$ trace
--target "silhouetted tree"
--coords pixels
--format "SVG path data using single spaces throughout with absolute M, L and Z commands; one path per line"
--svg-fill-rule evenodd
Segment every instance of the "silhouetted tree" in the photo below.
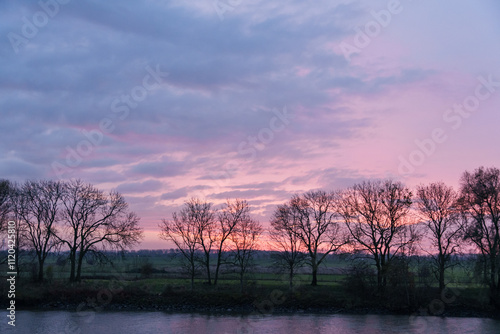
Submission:
M 190 213 L 190 218 L 195 225 L 197 234 L 196 241 L 200 244 L 203 256 L 198 258 L 198 261 L 205 267 L 207 278 L 207 282 L 210 286 L 211 282 L 210 256 L 213 247 L 216 242 L 217 234 L 215 217 L 215 213 L 210 203 L 199 201 L 201 200 L 193 198 L 185 203 Z
M 15 245 L 14 247 L 16 256 L 15 257 L 15 267 L 16 267 L 18 276 L 21 276 L 22 269 L 20 265 L 20 260 L 23 254 L 22 250 L 28 249 L 30 244 L 27 232 L 27 224 L 25 224 L 21 216 L 22 211 L 25 209 L 24 204 L 25 200 L 22 195 L 20 186 L 16 183 L 10 183 L 9 188 L 9 211 L 7 216 L 9 221 L 14 221 L 15 237 Z
M 290 208 L 286 205 L 279 205 L 275 211 L 271 223 L 271 228 L 269 231 L 270 238 L 272 243 L 271 248 L 276 250 L 277 252 L 278 263 L 285 269 L 288 274 L 289 282 L 289 289 L 293 290 L 293 280 L 298 270 L 305 264 L 307 259 L 305 253 L 306 249 L 303 243 L 299 237 L 299 232 L 298 228 L 299 224 L 297 215 L 292 215 Z
M 247 202 L 238 198 L 233 201 L 228 200 L 218 215 L 218 229 L 216 234 L 217 252 L 217 260 L 214 281 L 214 285 L 216 285 L 218 281 L 220 267 L 223 261 L 222 257 L 224 252 L 226 251 L 226 242 L 238 225 L 242 222 L 250 219 L 249 212 L 249 206 Z
M 336 215 L 334 194 L 321 191 L 311 191 L 299 196 L 293 196 L 289 203 L 281 206 L 281 210 L 295 223 L 287 227 L 300 240 L 306 251 L 308 256 L 308 262 L 312 270 L 312 280 L 311 285 L 317 285 L 317 274 L 318 268 L 327 255 L 338 250 L 341 247 L 346 244 L 346 240 L 344 236 L 341 232 L 341 226 L 335 221 Z
M 12 187 L 10 181 L 2 179 L 0 182 L 0 234 L 6 228 L 9 216 L 11 212 L 11 197 Z
M 38 268 L 37 281 L 42 282 L 44 278 L 44 264 L 49 252 L 56 249 L 59 244 L 56 234 L 56 226 L 58 218 L 58 214 L 64 190 L 63 184 L 58 181 L 43 181 L 26 181 L 14 194 L 17 205 L 17 210 L 16 215 L 21 219 L 26 231 L 27 242 L 35 253 L 38 263 Z
M 103 192 L 90 184 L 86 184 L 79 179 L 65 184 L 62 200 L 63 206 L 61 213 L 67 228 L 65 232 L 58 235 L 58 239 L 69 247 L 70 271 L 70 281 L 79 281 L 81 277 L 82 265 L 86 254 L 91 253 L 98 256 L 102 256 L 105 249 L 110 248 L 123 250 L 137 244 L 142 237 L 142 229 L 138 226 L 139 219 L 134 212 L 128 212 L 128 205 L 122 195 L 113 191 L 107 195 Z
M 198 258 L 196 254 L 200 251 L 199 244 L 200 246 L 198 228 L 193 212 L 192 207 L 186 202 L 184 206 L 179 212 L 173 212 L 171 221 L 163 219 L 160 225 L 160 238 L 174 243 L 179 251 L 182 255 L 183 263 L 186 270 L 189 275 L 191 283 L 191 290 L 194 290 L 194 280 L 197 269 Z
M 247 274 L 251 266 L 254 255 L 258 247 L 258 240 L 263 230 L 261 224 L 249 218 L 240 221 L 234 232 L 229 236 L 234 246 L 233 252 L 234 254 L 234 261 L 239 273 L 240 285 L 241 292 L 243 292 L 245 274 Z
M 7 235 L 8 229 L 9 215 L 11 214 L 12 204 L 11 197 L 12 187 L 10 181 L 1 179 L 0 182 L 0 238 L 4 231 Z M 5 238 L 7 244 L 5 246 L 10 246 L 17 250 L 16 244 L 16 240 L 9 239 Z M 5 258 L 0 258 L 0 264 L 7 262 L 8 258 L 6 254 Z M 4 247 L 3 241 L 0 245 L 0 249 Z M 4 241 L 3 237 L 1 240 Z
M 394 182 L 390 180 L 385 181 L 367 181 L 356 185 L 343 191 L 338 202 L 338 208 L 354 241 L 353 246 L 359 250 L 367 252 L 374 261 L 377 271 L 377 285 L 379 292 L 383 291 L 387 281 L 386 273 L 391 261 L 398 255 L 408 250 L 418 239 L 418 234 L 411 224 L 410 215 L 410 210 L 412 203 L 412 192 L 400 182 Z
M 433 247 L 432 252 L 426 251 L 433 260 L 440 291 L 443 291 L 445 287 L 445 270 L 452 266 L 450 260 L 452 255 L 456 253 L 460 246 L 461 235 L 460 212 L 457 206 L 458 194 L 450 187 L 441 182 L 417 187 L 417 195 L 418 199 L 417 204 L 421 219 L 430 235 L 431 246 Z
M 460 201 L 462 209 L 465 226 L 465 239 L 471 241 L 482 255 L 489 268 L 489 276 L 488 283 L 490 290 L 490 301 L 498 306 L 500 304 L 499 300 L 500 282 L 499 278 L 500 226 L 500 170 L 497 168 L 487 168 L 481 167 L 472 172 L 465 171 L 461 179 Z

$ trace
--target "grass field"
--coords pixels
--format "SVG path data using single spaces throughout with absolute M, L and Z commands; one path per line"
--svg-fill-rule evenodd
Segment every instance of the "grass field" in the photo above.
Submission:
M 92 260 L 84 262 L 81 275 L 85 278 L 109 278 L 116 277 L 128 280 L 135 280 L 145 278 L 159 278 L 168 279 L 173 282 L 184 282 L 187 276 L 182 267 L 180 255 L 170 252 L 166 254 L 162 254 L 158 251 L 126 253 L 123 257 L 115 254 L 108 255 L 109 262 L 100 263 Z M 275 259 L 267 252 L 259 252 L 250 271 L 246 276 L 246 280 L 256 282 L 264 285 L 279 281 L 286 285 L 288 278 L 276 263 Z M 351 256 L 328 256 L 320 267 L 318 273 L 318 283 L 324 285 L 338 285 L 345 281 L 348 270 L 356 263 Z M 481 286 L 469 262 L 468 266 L 460 265 L 447 270 L 447 283 L 451 286 L 460 286 L 477 287 Z M 65 256 L 50 254 L 45 264 L 45 277 L 50 280 L 62 280 L 69 278 L 70 265 Z M 416 285 L 423 285 L 437 288 L 437 282 L 432 273 L 426 272 L 422 278 L 421 267 L 429 263 L 429 259 L 421 263 L 410 259 L 409 270 L 413 275 L 413 280 Z M 219 281 L 233 282 L 239 279 L 237 269 L 230 265 L 222 265 L 219 275 Z M 33 264 L 26 255 L 22 260 L 20 271 L 23 279 L 30 279 Z M 311 280 L 310 269 L 306 264 L 299 272 L 296 278 L 302 285 Z M 196 281 L 200 284 L 206 280 L 205 269 L 200 267 Z M 145 264 L 149 264 L 152 269 L 151 273 L 147 275 L 142 271 Z M 212 280 L 216 261 L 215 256 L 211 259 Z M 365 259 L 366 264 L 371 265 L 372 261 Z
M 392 312 L 405 313 L 428 307 L 435 300 L 445 301 L 447 310 L 479 310 L 483 312 L 494 312 L 489 305 L 488 289 L 474 280 L 469 267 L 459 266 L 447 272 L 449 278 L 448 285 L 454 296 L 440 296 L 436 280 L 428 275 L 422 278 L 419 273 L 423 264 L 411 260 L 408 274 L 405 279 L 397 278 L 388 281 L 387 290 L 383 295 L 376 293 L 372 276 L 359 278 L 348 271 L 354 262 L 350 256 L 332 256 L 320 267 L 317 287 L 310 286 L 311 277 L 309 267 L 305 266 L 295 278 L 293 291 L 289 289 L 288 277 L 278 267 L 268 253 L 259 253 L 250 273 L 245 277 L 243 290 L 240 285 L 238 273 L 229 265 L 223 267 L 217 286 L 207 285 L 204 270 L 199 272 L 191 292 L 190 282 L 180 265 L 180 257 L 172 254 L 159 254 L 144 252 L 109 257 L 112 263 L 85 262 L 81 282 L 69 284 L 69 263 L 60 256 L 51 255 L 46 262 L 45 270 L 47 282 L 40 285 L 32 282 L 29 263 L 25 260 L 21 268 L 21 276 L 18 283 L 17 297 L 20 304 L 26 307 L 58 307 L 70 305 L 102 309 L 112 307 L 188 310 L 234 309 L 257 310 L 263 305 L 274 310 L 310 309 L 315 310 L 384 310 Z M 0 285 L 3 299 L 6 295 L 6 283 Z M 146 263 L 151 270 L 145 273 L 143 269 Z

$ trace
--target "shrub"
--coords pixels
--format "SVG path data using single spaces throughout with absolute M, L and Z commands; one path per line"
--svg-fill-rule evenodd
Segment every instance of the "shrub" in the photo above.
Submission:
M 150 278 L 152 275 L 154 271 L 153 265 L 151 263 L 147 262 L 146 263 L 142 265 L 140 272 L 142 277 L 145 278 Z
M 46 277 L 48 282 L 52 282 L 54 275 L 54 269 L 52 265 L 48 265 L 50 266 L 47 266 L 46 271 Z
M 375 291 L 376 285 L 376 275 L 374 269 L 368 264 L 362 261 L 358 261 L 348 268 L 346 272 L 346 276 L 343 284 L 346 291 L 360 297 L 371 295 Z

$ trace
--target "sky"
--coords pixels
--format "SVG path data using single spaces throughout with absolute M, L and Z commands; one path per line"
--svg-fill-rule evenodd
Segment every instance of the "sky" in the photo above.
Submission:
M 266 225 L 277 205 L 286 202 L 292 195 L 315 189 L 338 190 L 369 179 L 395 179 L 411 187 L 441 180 L 457 188 L 461 174 L 481 166 L 500 166 L 499 144 L 500 100 L 500 5 L 499 1 L 432 0 L 346 1 L 306 1 L 214 0 L 194 1 L 58 0 L 24 1 L 0 1 L 0 178 L 21 182 L 30 179 L 81 179 L 107 191 L 115 189 L 124 195 L 132 210 L 139 215 L 146 236 L 140 248 L 169 248 L 165 241 L 158 239 L 158 223 L 179 209 L 190 197 L 198 197 L 219 207 L 228 199 L 240 198 L 249 201 L 253 217 Z

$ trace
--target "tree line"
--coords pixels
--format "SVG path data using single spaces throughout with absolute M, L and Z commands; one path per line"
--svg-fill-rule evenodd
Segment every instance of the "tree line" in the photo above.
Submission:
M 237 264 L 241 284 L 252 258 L 252 251 L 259 246 L 277 251 L 279 264 L 287 270 L 290 288 L 299 269 L 307 264 L 311 269 L 312 285 L 317 285 L 317 269 L 328 255 L 341 250 L 360 254 L 371 259 L 376 271 L 377 291 L 384 294 L 391 268 L 402 257 L 424 252 L 432 259 L 433 269 L 441 292 L 446 288 L 446 270 L 457 263 L 451 260 L 467 247 L 474 249 L 482 259 L 485 280 L 489 287 L 491 303 L 498 304 L 500 288 L 499 271 L 500 223 L 500 169 L 480 167 L 471 172 L 465 171 L 460 180 L 460 189 L 456 190 L 442 182 L 437 182 L 418 186 L 415 192 L 401 182 L 390 180 L 370 180 L 358 183 L 349 188 L 332 191 L 317 190 L 295 195 L 287 202 L 277 206 L 270 220 L 269 239 L 264 244 L 255 242 L 264 231 L 261 225 L 250 218 L 248 202 L 241 200 L 228 201 L 220 211 L 215 210 L 210 203 L 194 198 L 186 202 L 181 210 L 173 214 L 171 219 L 164 219 L 160 225 L 160 237 L 173 241 L 182 254 L 193 284 L 198 263 L 204 266 L 208 284 L 212 284 L 210 258 L 212 252 L 217 253 L 213 285 L 216 284 L 224 252 L 233 255 L 232 262 Z
M 238 267 L 240 283 L 242 290 L 245 275 L 249 270 L 254 253 L 258 246 L 258 240 L 263 231 L 262 225 L 250 217 L 248 201 L 238 199 L 228 200 L 219 212 L 209 203 L 193 198 L 186 202 L 183 208 L 178 212 L 174 212 L 171 220 L 163 219 L 160 225 L 160 237 L 173 242 L 179 250 L 182 256 L 186 270 L 190 277 L 192 289 L 198 265 L 204 266 L 208 284 L 212 284 L 211 263 L 211 254 L 215 252 L 216 256 L 215 270 L 213 284 L 217 285 L 221 264 L 231 263 Z
M 138 243 L 142 237 L 142 230 L 139 226 L 139 219 L 134 212 L 129 211 L 128 206 L 122 195 L 115 191 L 105 193 L 95 187 L 80 180 L 68 181 L 55 181 L 49 180 L 27 181 L 21 185 L 3 179 L 0 183 L 0 232 L 7 232 L 7 222 L 12 220 L 15 224 L 15 244 L 14 248 L 19 255 L 19 250 L 24 249 L 31 251 L 35 256 L 38 267 L 37 281 L 42 282 L 44 278 L 44 265 L 47 258 L 50 253 L 65 247 L 69 250 L 70 274 L 69 280 L 73 282 L 81 280 L 82 265 L 86 256 L 91 255 L 98 257 L 104 257 L 106 249 L 125 249 Z M 19 268 L 19 256 L 16 255 L 16 267 Z
M 259 247 L 274 251 L 278 255 L 277 264 L 285 268 L 291 289 L 295 275 L 304 265 L 310 268 L 312 286 L 317 284 L 318 269 L 329 254 L 341 251 L 353 253 L 369 258 L 375 268 L 377 292 L 384 294 L 391 270 L 401 258 L 425 251 L 431 260 L 440 291 L 445 290 L 447 269 L 456 264 L 453 259 L 468 247 L 480 255 L 484 279 L 489 288 L 491 302 L 498 304 L 500 292 L 499 270 L 500 266 L 500 170 L 494 167 L 490 168 L 480 167 L 471 172 L 465 171 L 461 177 L 458 191 L 441 182 L 418 186 L 415 192 L 401 182 L 390 180 L 368 180 L 344 189 L 331 191 L 317 190 L 295 195 L 274 209 L 268 229 L 251 217 L 249 202 L 239 199 L 229 200 L 218 209 L 211 203 L 195 198 L 186 201 L 183 207 L 159 224 L 161 238 L 173 242 L 181 255 L 183 265 L 193 286 L 196 276 L 201 268 L 208 284 L 216 285 L 220 278 L 221 267 L 230 264 L 236 268 L 241 286 L 252 265 L 254 254 Z M 28 249 L 34 254 L 38 267 L 37 281 L 43 281 L 45 260 L 50 252 L 67 248 L 70 265 L 69 281 L 80 281 L 84 256 L 103 256 L 108 249 L 124 250 L 139 243 L 143 234 L 137 215 L 130 211 L 122 195 L 115 191 L 106 193 L 80 180 L 70 181 L 28 181 L 19 185 L 3 179 L 0 183 L 0 231 L 6 232 L 7 221 L 15 221 L 16 249 Z

